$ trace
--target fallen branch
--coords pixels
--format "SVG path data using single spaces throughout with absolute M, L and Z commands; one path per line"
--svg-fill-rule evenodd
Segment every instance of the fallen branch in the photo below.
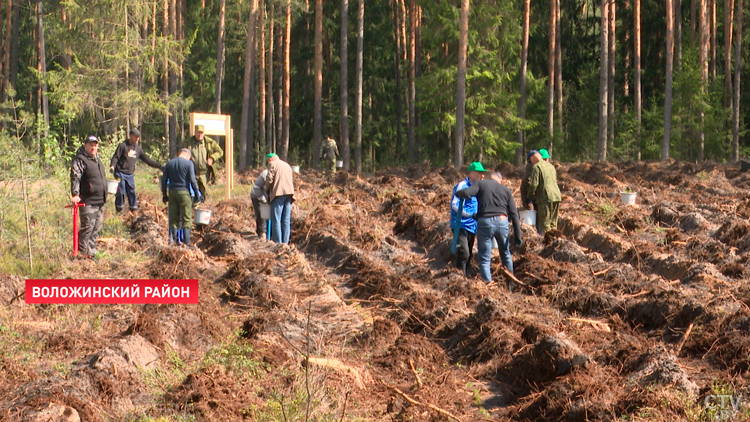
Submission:
M 410 359 L 409 358 L 409 363 L 411 370 L 413 373 L 417 382 L 417 383 L 420 388 L 423 387 L 423 383 L 418 373 L 415 368 L 412 360 Z
M 532 288 L 531 286 L 521 281 L 511 273 L 509 272 L 505 266 L 504 267 L 501 262 L 500 267 L 504 275 L 511 280 L 520 285 L 527 288 Z
M 592 274 L 596 277 L 596 276 L 600 276 L 605 274 L 611 270 L 612 268 L 613 267 L 609 267 L 605 269 L 600 271 L 594 272 L 592 270 Z
M 646 295 L 652 293 L 652 291 L 650 290 L 644 290 L 634 294 L 625 294 L 621 296 L 622 298 L 629 299 L 635 298 Z
M 406 399 L 410 403 L 414 405 L 427 407 L 441 414 L 457 421 L 461 422 L 461 419 L 460 419 L 449 412 L 429 403 L 422 403 L 412 398 L 402 391 L 396 387 L 388 385 L 381 381 L 384 385 L 392 389 Z
M 587 323 L 591 325 L 596 329 L 607 332 L 611 332 L 611 328 L 610 328 L 608 323 L 603 322 L 590 319 L 578 318 L 573 317 L 569 317 L 565 319 L 567 320 L 576 322 Z
M 677 346 L 674 351 L 674 356 L 679 356 L 679 354 L 687 339 L 691 333 L 694 325 L 695 324 L 691 322 L 688 327 Z

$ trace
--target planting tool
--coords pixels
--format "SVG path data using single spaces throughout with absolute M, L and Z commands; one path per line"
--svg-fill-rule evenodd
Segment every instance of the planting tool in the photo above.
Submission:
M 458 210 L 456 224 L 455 222 L 453 237 L 451 246 L 450 251 L 452 254 L 456 254 L 457 250 L 457 245 L 461 224 L 462 215 L 464 204 L 464 199 L 460 199 Z
M 79 241 L 78 232 L 78 208 L 83 206 L 86 204 L 80 202 L 65 206 L 65 208 L 72 208 L 73 222 L 73 251 L 72 256 L 77 257 L 79 251 L 78 250 Z

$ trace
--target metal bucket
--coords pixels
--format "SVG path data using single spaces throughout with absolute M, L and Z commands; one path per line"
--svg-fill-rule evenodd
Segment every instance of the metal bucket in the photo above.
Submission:
M 271 208 L 270 204 L 264 203 L 266 204 L 263 203 L 259 204 L 259 210 L 261 219 L 265 219 L 267 220 L 271 218 Z
M 537 211 L 533 210 L 520 210 L 519 215 L 520 223 L 532 226 L 536 226 Z
M 196 224 L 201 225 L 205 225 L 209 224 L 212 212 L 211 210 L 207 209 L 201 209 L 199 208 L 194 210 L 194 220 Z
M 296 165 L 297 166 L 291 166 L 292 169 L 294 173 L 300 173 L 300 166 Z
M 110 194 L 116 194 L 119 183 L 119 181 L 115 180 L 107 180 L 107 192 Z
M 621 201 L 622 205 L 635 205 L 636 199 L 636 192 L 621 192 Z
M 337 160 L 336 163 L 336 168 L 343 168 L 343 160 Z

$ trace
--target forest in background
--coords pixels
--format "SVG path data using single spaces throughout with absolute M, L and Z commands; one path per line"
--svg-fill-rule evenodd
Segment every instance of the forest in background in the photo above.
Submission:
M 140 127 L 147 150 L 161 157 L 171 156 L 188 133 L 188 112 L 219 112 L 233 116 L 238 168 L 259 165 L 261 155 L 273 150 L 292 163 L 317 166 L 319 146 L 325 134 L 337 138 L 346 169 L 373 171 L 380 167 L 424 162 L 461 165 L 471 160 L 522 162 L 523 153 L 531 148 L 551 147 L 554 157 L 562 161 L 660 159 L 737 161 L 749 148 L 742 142 L 749 98 L 741 88 L 748 70 L 743 57 L 743 2 L 734 0 L 551 0 L 547 2 L 500 0 L 369 0 L 99 0 L 83 1 L 0 0 L 1 137 L 9 148 L 19 139 L 45 163 L 63 161 L 90 132 L 117 143 L 131 127 Z

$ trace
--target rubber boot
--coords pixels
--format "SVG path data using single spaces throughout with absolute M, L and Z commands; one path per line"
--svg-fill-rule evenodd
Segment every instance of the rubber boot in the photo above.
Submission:
M 183 234 L 183 244 L 187 246 L 190 246 L 191 244 L 191 239 L 190 241 L 191 235 L 191 229 L 187 228 L 183 228 L 182 230 Z
M 175 243 L 175 229 L 173 228 L 169 228 L 169 243 L 170 245 L 174 245 Z

